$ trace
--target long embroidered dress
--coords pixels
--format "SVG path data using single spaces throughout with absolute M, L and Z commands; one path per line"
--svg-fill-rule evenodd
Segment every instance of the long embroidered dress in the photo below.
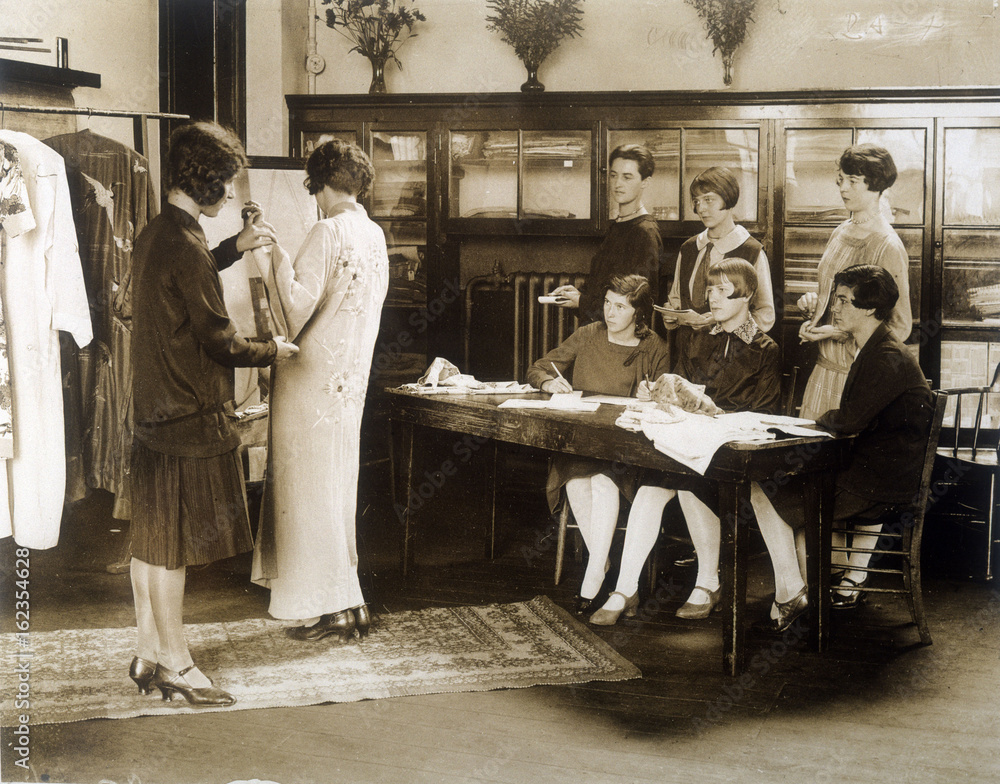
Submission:
M 899 289 L 899 298 L 888 322 L 889 328 L 901 343 L 909 336 L 912 326 L 908 271 L 908 256 L 901 240 L 885 218 L 880 216 L 873 220 L 871 225 L 859 225 L 846 221 L 835 229 L 819 263 L 818 272 L 818 306 L 811 321 L 812 326 L 831 324 L 830 305 L 833 293 L 833 278 L 839 272 L 856 264 L 869 264 L 881 266 L 891 274 Z M 842 343 L 829 339 L 819 342 L 819 355 L 804 392 L 801 414 L 803 418 L 816 419 L 828 411 L 838 407 L 850 367 L 857 352 L 857 347 L 852 339 Z
M 364 602 L 358 579 L 355 522 L 361 422 L 371 362 L 388 285 L 388 259 L 383 230 L 369 218 L 360 204 L 338 204 L 333 215 L 313 226 L 292 264 L 286 261 L 274 270 L 278 296 L 288 327 L 288 338 L 299 346 L 299 354 L 274 366 L 271 379 L 269 456 L 260 528 L 255 547 L 252 580 L 271 589 L 270 613 L 274 618 L 301 620 L 358 606 Z

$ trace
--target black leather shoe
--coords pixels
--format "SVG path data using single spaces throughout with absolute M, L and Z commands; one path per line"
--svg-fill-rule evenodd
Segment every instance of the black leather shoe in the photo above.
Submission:
M 197 688 L 190 685 L 185 677 L 188 672 L 196 668 L 194 664 L 178 672 L 174 672 L 157 663 L 152 682 L 161 692 L 163 701 L 171 702 L 175 694 L 181 694 L 190 705 L 197 707 L 220 706 L 230 706 L 236 703 L 236 699 L 233 695 L 214 685 Z
M 129 670 L 129 676 L 135 683 L 138 687 L 140 694 L 147 695 L 151 693 L 151 684 L 157 664 L 141 658 L 137 656 L 132 659 Z
M 775 602 L 778 612 L 778 617 L 753 625 L 756 630 L 772 634 L 780 634 L 787 630 L 794 622 L 808 610 L 807 590 L 805 587 L 789 601 L 781 603 Z
M 340 644 L 347 643 L 353 638 L 356 627 L 355 616 L 353 610 L 345 610 L 340 612 L 321 616 L 319 621 L 314 626 L 307 626 L 293 627 L 286 629 L 286 635 L 293 639 L 301 641 L 318 641 L 330 636 L 335 635 Z
M 831 609 L 843 610 L 856 608 L 863 602 L 865 594 L 863 589 L 867 582 L 867 578 L 858 583 L 850 578 L 843 577 L 838 584 L 833 588 L 831 598 Z
M 574 613 L 577 615 L 585 615 L 597 610 L 599 606 L 597 602 L 597 597 L 585 598 L 580 595 L 576 595 L 574 598 Z
M 352 609 L 355 617 L 355 624 L 359 639 L 362 639 L 368 635 L 371 625 L 371 615 L 366 603 L 358 607 Z

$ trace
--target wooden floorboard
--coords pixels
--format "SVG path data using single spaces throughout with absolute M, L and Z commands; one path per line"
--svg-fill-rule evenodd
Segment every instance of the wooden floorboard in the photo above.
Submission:
M 675 585 L 671 599 L 646 606 L 639 619 L 593 632 L 641 669 L 642 679 L 461 694 L 442 694 L 301 707 L 38 726 L 32 728 L 32 770 L 24 776 L 5 752 L 0 775 L 3 781 L 187 783 L 263 780 L 289 784 L 324 782 L 571 784 L 617 782 L 863 784 L 874 782 L 994 782 L 1000 779 L 1000 592 L 985 584 L 929 578 L 925 595 L 935 644 L 921 647 L 901 598 L 878 597 L 856 612 L 835 615 L 830 650 L 817 655 L 801 641 L 791 645 L 751 632 L 748 676 L 740 681 L 722 674 L 720 617 L 686 622 L 673 616 L 693 583 L 694 571 L 669 565 L 660 578 Z M 516 502 L 502 520 L 498 559 L 483 559 L 483 528 L 474 521 L 475 496 L 458 493 L 439 507 L 448 511 L 420 530 L 416 571 L 406 580 L 398 572 L 398 522 L 373 498 L 367 498 L 361 555 L 363 580 L 377 614 L 433 606 L 519 601 L 543 594 L 570 609 L 582 566 L 567 552 L 563 584 L 554 587 L 551 526 L 540 498 Z M 108 518 L 109 501 L 97 494 L 73 511 L 60 546 L 32 557 L 32 629 L 130 627 L 133 623 L 129 577 L 104 572 L 107 556 L 120 550 L 121 524 Z M 267 592 L 248 583 L 249 560 L 241 557 L 189 573 L 185 621 L 195 623 L 267 616 Z M 748 597 L 752 618 L 766 615 L 771 590 L 769 561 L 760 552 L 752 558 Z M 3 730 L 4 753 L 14 738 Z M 1 630 L 13 631 L 8 612 Z M 114 662 L 125 680 L 126 662 Z

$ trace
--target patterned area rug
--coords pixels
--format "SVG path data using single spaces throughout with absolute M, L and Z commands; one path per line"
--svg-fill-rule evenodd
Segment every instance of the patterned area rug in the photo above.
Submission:
M 30 725 L 108 718 L 305 705 L 422 694 L 520 688 L 536 685 L 626 680 L 641 677 L 640 671 L 544 595 L 527 602 L 476 607 L 444 607 L 377 616 L 367 639 L 346 645 L 294 642 L 284 635 L 282 622 L 258 619 L 229 623 L 187 625 L 187 638 L 195 661 L 238 699 L 233 707 L 194 709 L 177 697 L 173 703 L 163 703 L 157 690 L 143 697 L 126 675 L 134 651 L 135 628 L 76 630 L 27 634 L 26 646 L 15 634 L 0 635 L 2 659 L 3 726 L 17 726 L 20 714 L 27 714 Z M 29 673 L 22 687 L 17 667 Z M 17 696 L 26 699 L 30 707 L 18 706 Z

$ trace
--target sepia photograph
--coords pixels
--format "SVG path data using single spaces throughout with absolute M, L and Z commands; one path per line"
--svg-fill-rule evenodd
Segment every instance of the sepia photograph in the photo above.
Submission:
M 1000 2 L 985 0 L 0 0 L 0 781 L 15 784 L 527 784 L 548 783 L 926 784 L 1000 781 Z

